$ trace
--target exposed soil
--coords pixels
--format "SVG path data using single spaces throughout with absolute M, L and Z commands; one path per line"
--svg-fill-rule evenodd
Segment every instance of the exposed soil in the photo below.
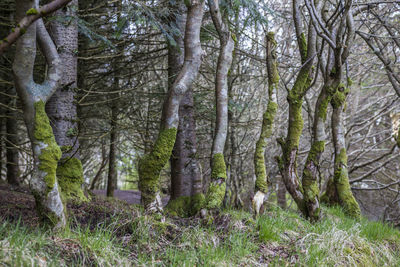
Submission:
M 136 216 L 135 211 L 140 203 L 140 192 L 136 191 L 131 191 L 115 190 L 114 195 L 115 199 L 110 199 L 105 197 L 107 191 L 103 190 L 95 190 L 91 192 L 94 193 L 90 202 L 85 202 L 81 203 L 71 202 L 67 204 L 68 215 L 74 217 L 76 223 L 82 226 L 88 226 L 91 228 L 97 227 L 102 224 L 106 224 L 113 217 L 117 216 L 129 218 Z M 21 224 L 35 227 L 39 225 L 39 219 L 36 212 L 34 198 L 27 186 L 17 187 L 6 184 L 0 184 L 0 218 L 4 220 L 13 221 L 17 222 L 19 219 Z M 163 197 L 163 203 L 165 206 L 168 201 L 169 197 Z

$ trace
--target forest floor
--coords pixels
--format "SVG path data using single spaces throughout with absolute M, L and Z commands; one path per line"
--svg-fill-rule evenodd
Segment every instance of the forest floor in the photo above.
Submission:
M 339 207 L 322 207 L 322 219 L 316 223 L 311 223 L 303 218 L 296 211 L 285 211 L 272 205 L 262 216 L 256 218 L 246 211 L 226 210 L 206 220 L 196 217 L 183 219 L 159 215 L 146 215 L 139 205 L 131 205 L 125 202 L 96 196 L 88 203 L 68 203 L 68 226 L 65 230 L 54 232 L 39 226 L 39 221 L 34 208 L 34 200 L 26 188 L 13 188 L 1 185 L 0 190 L 0 266 L 236 266 L 400 266 L 400 231 L 384 224 L 363 219 L 356 221 L 345 216 Z

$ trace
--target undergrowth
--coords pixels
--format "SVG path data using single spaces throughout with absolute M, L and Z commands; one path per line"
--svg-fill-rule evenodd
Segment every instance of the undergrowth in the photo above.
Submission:
M 323 207 L 321 221 L 312 224 L 293 211 L 285 211 L 275 207 L 269 209 L 260 217 L 255 219 L 249 212 L 228 210 L 222 212 L 211 220 L 196 218 L 184 219 L 145 215 L 139 207 L 126 206 L 108 202 L 100 206 L 96 203 L 73 207 L 69 219 L 69 226 L 66 230 L 54 232 L 35 226 L 26 225 L 18 221 L 3 219 L 0 223 L 0 263 L 7 266 L 239 266 L 285 266 L 289 265 L 308 266 L 400 266 L 400 232 L 388 225 L 363 219 L 357 221 L 345 216 L 341 209 L 336 207 L 332 208 Z

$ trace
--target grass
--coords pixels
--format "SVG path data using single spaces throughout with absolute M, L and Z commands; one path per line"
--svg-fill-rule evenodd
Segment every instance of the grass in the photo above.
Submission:
M 363 219 L 356 221 L 345 216 L 341 209 L 336 207 L 332 208 L 322 207 L 323 218 L 317 223 L 311 223 L 292 211 L 285 211 L 273 206 L 263 215 L 256 219 L 249 213 L 243 211 L 227 210 L 210 219 L 204 220 L 199 218 L 183 219 L 144 215 L 140 208 L 132 207 L 128 210 L 122 207 L 113 211 L 114 204 L 101 206 L 104 217 L 95 219 L 94 214 L 99 214 L 100 208 L 92 212 L 93 207 L 79 207 L 79 212 L 69 217 L 69 227 L 65 230 L 55 233 L 42 228 L 30 226 L 17 221 L 1 220 L 0 225 L 0 265 L 11 266 L 177 266 L 267 266 L 358 266 L 400 266 L 400 232 L 388 225 Z

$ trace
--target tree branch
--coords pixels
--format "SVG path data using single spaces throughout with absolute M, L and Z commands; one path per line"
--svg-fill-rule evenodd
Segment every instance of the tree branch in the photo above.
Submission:
M 4 51 L 14 43 L 15 43 L 18 38 L 25 33 L 27 28 L 34 22 L 40 18 L 46 16 L 63 7 L 68 4 L 72 0 L 55 0 L 48 4 L 43 6 L 37 10 L 33 9 L 28 10 L 26 16 L 21 19 L 18 24 L 17 27 L 13 28 L 12 32 L 5 38 L 0 41 L 0 57 L 4 52 Z

